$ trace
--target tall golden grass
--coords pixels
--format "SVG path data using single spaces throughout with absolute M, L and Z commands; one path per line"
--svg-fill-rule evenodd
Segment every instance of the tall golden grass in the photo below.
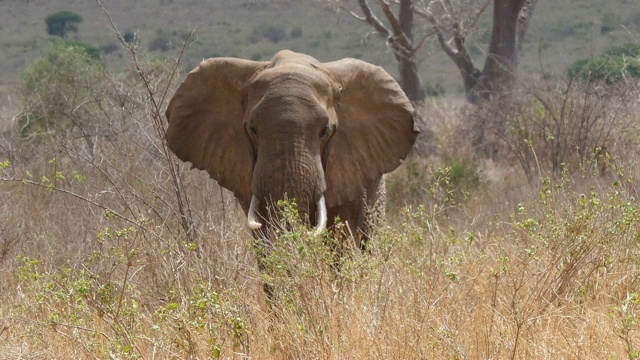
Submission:
M 519 95 L 501 112 L 506 125 L 528 123 L 527 137 L 505 125 L 474 144 L 468 130 L 499 112 L 463 110 L 442 104 L 426 105 L 422 114 L 433 131 L 437 153 L 428 158 L 411 159 L 387 179 L 391 198 L 386 222 L 377 229 L 366 253 L 351 249 L 336 263 L 326 236 L 314 236 L 298 225 L 281 235 L 268 257 L 268 271 L 258 272 L 253 242 L 231 193 L 219 188 L 205 173 L 180 165 L 163 144 L 161 111 L 178 78 L 171 64 L 145 63 L 133 50 L 135 81 L 111 78 L 112 89 L 125 106 L 105 101 L 103 121 L 117 121 L 119 134 L 95 138 L 91 150 L 86 141 L 51 134 L 22 140 L 15 130 L 0 137 L 0 275 L 0 359 L 28 358 L 67 359 L 85 358 L 424 359 L 632 359 L 640 357 L 640 214 L 638 210 L 638 91 L 631 85 L 624 98 L 612 96 L 604 106 L 617 108 L 615 122 L 606 117 L 586 118 L 598 122 L 592 129 L 607 129 L 599 139 L 607 142 L 606 171 L 592 164 L 604 158 L 567 150 L 556 169 L 549 153 L 537 148 L 553 129 L 541 125 L 564 99 L 560 90 L 545 103 L 528 94 Z M 274 285 L 276 296 L 268 305 L 261 287 L 264 280 Z M 577 108 L 561 126 L 575 126 L 585 119 Z M 563 95 L 586 99 L 584 88 L 572 88 Z M 489 156 L 476 149 L 491 142 L 498 149 Z

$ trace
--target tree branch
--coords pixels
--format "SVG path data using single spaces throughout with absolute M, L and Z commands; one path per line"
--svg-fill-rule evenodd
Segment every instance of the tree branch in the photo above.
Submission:
M 371 25 L 377 32 L 386 37 L 391 36 L 392 32 L 373 14 L 367 0 L 357 0 L 363 12 L 365 17 L 364 21 Z
M 362 16 L 359 15 L 350 9 L 349 9 L 343 5 L 342 5 L 341 1 L 331 0 L 327 0 L 328 3 L 332 5 L 336 8 L 344 11 L 356 19 L 360 21 L 366 22 L 366 18 Z
M 466 90 L 472 88 L 480 74 L 480 70 L 476 67 L 465 45 L 465 39 L 464 32 L 456 21 L 452 26 L 453 38 L 449 40 L 445 39 L 445 34 L 440 24 L 430 11 L 421 9 L 414 9 L 414 12 L 425 19 L 432 24 L 438 41 L 442 49 L 447 55 L 457 66 L 461 73 Z M 455 46 L 455 48 L 450 44 L 452 41 Z M 485 6 L 481 11 L 484 11 Z
M 388 2 L 384 0 L 377 0 L 385 16 L 389 22 L 393 31 L 393 36 L 400 36 L 404 33 L 400 24 L 399 20 L 392 11 Z

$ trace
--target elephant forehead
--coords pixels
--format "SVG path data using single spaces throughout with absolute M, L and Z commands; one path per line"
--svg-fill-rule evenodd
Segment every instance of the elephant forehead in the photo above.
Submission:
M 327 110 L 323 104 L 313 97 L 300 93 L 295 94 L 275 92 L 267 92 L 252 108 L 248 115 L 248 119 L 253 123 L 270 122 L 277 118 L 280 121 L 293 121 L 292 127 L 305 127 L 316 122 L 318 119 L 325 119 L 329 116 Z
M 323 73 L 310 66 L 306 66 L 299 64 L 287 64 L 268 69 L 262 72 L 250 83 L 248 88 L 250 95 L 253 94 L 261 97 L 268 93 L 295 94 L 312 94 L 322 97 L 331 96 L 333 91 L 333 85 L 328 77 Z

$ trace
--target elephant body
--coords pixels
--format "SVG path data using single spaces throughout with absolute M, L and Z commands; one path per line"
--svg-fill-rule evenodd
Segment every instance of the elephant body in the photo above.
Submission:
M 408 153 L 418 134 L 413 121 L 413 107 L 394 79 L 380 67 L 355 59 L 347 59 L 323 63 L 309 56 L 285 50 L 277 53 L 271 61 L 260 62 L 233 58 L 217 58 L 205 60 L 187 76 L 170 102 L 166 114 L 169 124 L 166 135 L 169 147 L 181 160 L 191 162 L 195 168 L 205 170 L 222 186 L 232 191 L 247 215 L 249 226 L 257 233 L 264 234 L 274 221 L 273 204 L 282 199 L 295 200 L 300 216 L 311 225 L 321 229 L 333 227 L 336 216 L 346 223 L 348 231 L 359 244 L 362 235 L 367 236 L 371 227 L 384 212 L 384 174 L 396 168 Z

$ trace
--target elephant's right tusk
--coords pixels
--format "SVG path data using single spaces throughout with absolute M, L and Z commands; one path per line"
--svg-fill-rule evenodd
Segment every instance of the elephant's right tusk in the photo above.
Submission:
M 323 194 L 317 203 L 317 223 L 316 234 L 319 234 L 326 229 L 327 219 L 327 212 L 324 194 Z
M 259 229 L 262 225 L 262 224 L 256 221 L 256 208 L 259 203 L 259 200 L 255 197 L 257 196 L 253 195 L 250 204 L 248 215 L 248 225 L 250 229 L 255 230 Z

